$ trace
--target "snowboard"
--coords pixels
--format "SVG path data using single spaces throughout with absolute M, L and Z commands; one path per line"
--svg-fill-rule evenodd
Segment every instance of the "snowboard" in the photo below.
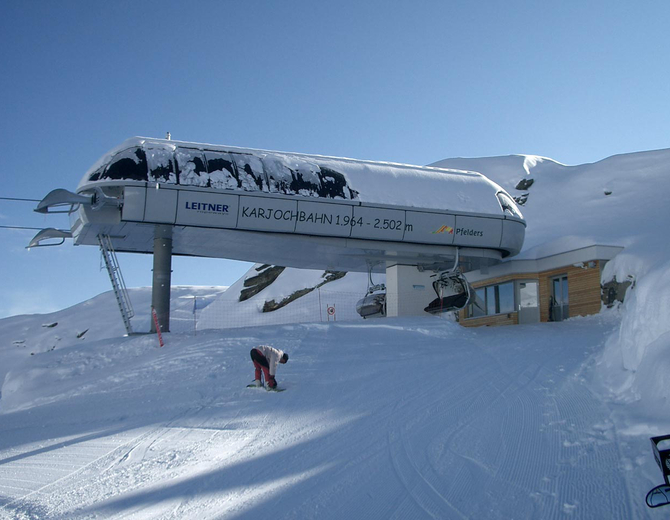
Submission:
M 247 385 L 247 388 L 262 389 L 263 389 L 269 392 L 281 392 L 285 391 L 285 388 L 281 388 L 277 387 L 272 389 L 273 388 L 266 388 L 263 386 L 257 386 L 253 384 L 251 384 Z

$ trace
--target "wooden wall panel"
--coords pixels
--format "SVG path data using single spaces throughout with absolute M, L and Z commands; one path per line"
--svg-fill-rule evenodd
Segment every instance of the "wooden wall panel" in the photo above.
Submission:
M 527 280 L 538 279 L 539 285 L 540 322 L 547 322 L 549 318 L 549 310 L 551 291 L 551 279 L 558 276 L 567 275 L 568 281 L 569 316 L 583 316 L 598 313 L 601 307 L 600 266 L 600 261 L 595 261 L 594 267 L 576 267 L 572 265 L 538 273 L 529 273 L 509 275 L 495 278 L 473 284 L 473 288 L 478 288 L 503 283 L 514 280 Z M 518 324 L 518 316 L 516 312 L 505 314 L 466 319 L 464 310 L 459 312 L 459 320 L 462 325 L 467 327 Z
M 465 319 L 461 318 L 460 324 L 466 327 L 495 326 L 510 325 L 514 325 L 518 324 L 518 313 L 516 312 L 511 313 L 501 314 L 476 318 Z M 462 312 L 464 311 L 460 311 L 459 316 Z

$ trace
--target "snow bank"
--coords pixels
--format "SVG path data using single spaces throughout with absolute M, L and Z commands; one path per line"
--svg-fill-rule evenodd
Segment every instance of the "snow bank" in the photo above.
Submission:
M 607 265 L 603 273 L 603 280 L 623 281 L 629 278 L 635 282 L 628 290 L 621 311 L 621 323 L 619 329 L 611 335 L 600 360 L 599 378 L 611 392 L 624 402 L 635 402 L 639 412 L 647 414 L 651 417 L 658 416 L 659 409 L 665 409 L 670 399 L 670 246 L 666 244 L 659 244 L 657 237 L 647 236 L 630 246 Z

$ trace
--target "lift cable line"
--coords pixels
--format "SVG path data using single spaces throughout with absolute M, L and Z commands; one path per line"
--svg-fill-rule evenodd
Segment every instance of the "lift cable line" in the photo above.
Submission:
M 25 198 L 7 197 L 0 197 L 0 200 L 18 201 L 25 202 L 40 202 L 41 199 L 31 199 Z
M 0 228 L 5 229 L 15 229 L 34 230 L 42 230 L 45 228 L 39 227 L 18 226 L 16 226 L 0 225 Z

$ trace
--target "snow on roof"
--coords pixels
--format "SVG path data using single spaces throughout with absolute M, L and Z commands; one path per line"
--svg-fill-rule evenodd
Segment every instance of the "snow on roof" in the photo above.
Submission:
M 107 153 L 89 169 L 80 185 L 84 184 L 93 173 L 112 160 L 114 156 L 130 148 L 148 146 L 174 150 L 178 147 L 271 157 L 282 162 L 288 167 L 294 166 L 296 162 L 310 162 L 321 167 L 329 168 L 344 175 L 350 187 L 358 192 L 358 199 L 363 202 L 409 207 L 427 208 L 460 212 L 501 214 L 501 209 L 495 194 L 503 189 L 478 172 L 427 166 L 422 166 L 285 152 L 281 152 L 229 146 L 135 137 L 127 140 Z

